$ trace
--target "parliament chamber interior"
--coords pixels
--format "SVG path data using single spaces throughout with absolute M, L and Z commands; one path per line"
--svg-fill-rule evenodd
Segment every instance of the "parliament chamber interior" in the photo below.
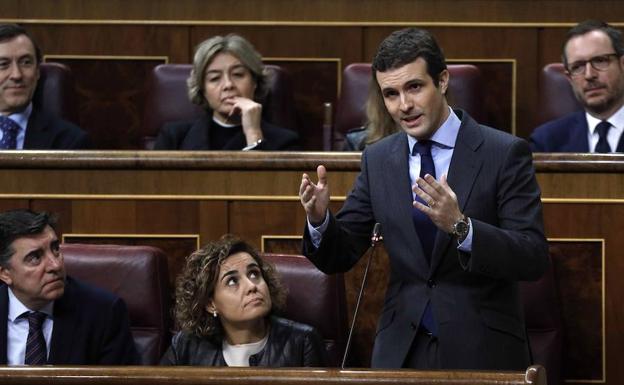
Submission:
M 87 130 L 93 149 L 80 151 L 0 151 L 0 211 L 19 208 L 56 213 L 68 273 L 112 291 L 127 302 L 133 336 L 144 365 L 156 365 L 169 345 L 173 328 L 172 311 L 175 279 L 189 253 L 229 232 L 244 238 L 275 264 L 289 290 L 285 313 L 292 319 L 313 325 L 321 332 L 333 367 L 321 369 L 112 367 L 0 367 L 0 383 L 14 384 L 47 383 L 122 384 L 337 383 L 546 384 L 608 384 L 624 384 L 624 366 L 618 362 L 624 348 L 624 258 L 624 237 L 618 234 L 624 227 L 624 157 L 620 154 L 572 153 L 534 153 L 533 160 L 541 196 L 551 264 L 539 282 L 521 282 L 519 290 L 535 365 L 522 372 L 369 370 L 373 342 L 389 276 L 389 259 L 383 247 L 373 260 L 350 351 L 348 370 L 339 370 L 366 261 L 364 257 L 347 274 L 325 275 L 300 254 L 305 215 L 298 194 L 302 173 L 314 174 L 319 163 L 327 168 L 332 197 L 329 208 L 335 213 L 341 208 L 360 170 L 361 153 L 342 151 L 346 133 L 366 123 L 365 107 L 371 73 L 371 60 L 380 42 L 392 31 L 407 27 L 425 28 L 435 36 L 444 52 L 450 72 L 449 105 L 466 110 L 481 123 L 527 140 L 538 125 L 582 108 L 574 96 L 561 63 L 561 46 L 567 29 L 590 17 L 624 28 L 624 6 L 618 1 L 409 0 L 261 1 L 204 1 L 4 0 L 0 23 L 19 23 L 31 33 L 43 50 L 41 77 L 32 103 Z M 196 45 L 211 36 L 238 33 L 254 45 L 272 75 L 263 117 L 298 132 L 302 151 L 153 151 L 158 132 L 166 121 L 197 118 L 203 111 L 188 101 L 186 86 Z

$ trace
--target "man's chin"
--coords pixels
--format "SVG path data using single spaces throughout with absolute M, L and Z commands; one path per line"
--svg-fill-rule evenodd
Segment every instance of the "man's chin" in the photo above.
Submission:
M 613 103 L 611 101 L 604 98 L 591 98 L 585 100 L 583 104 L 585 109 L 596 114 L 601 114 L 609 110 L 613 107 Z
M 407 133 L 408 135 L 420 140 L 423 139 L 427 139 L 429 138 L 431 134 L 427 128 L 426 126 L 420 125 L 416 127 L 407 127 L 403 125 L 401 127 L 403 131 Z
M 13 113 L 15 113 L 23 111 L 28 105 L 30 101 L 31 100 L 27 97 L 22 97 L 24 98 L 14 98 L 7 103 L 5 108 L 8 112 Z
M 45 294 L 45 298 L 49 300 L 49 301 L 53 301 L 57 300 L 63 296 L 64 292 L 64 286 L 49 291 Z
M 44 290 L 44 296 L 49 300 L 55 300 L 59 298 L 64 294 L 65 284 L 65 279 L 60 279 L 49 283 L 45 285 Z

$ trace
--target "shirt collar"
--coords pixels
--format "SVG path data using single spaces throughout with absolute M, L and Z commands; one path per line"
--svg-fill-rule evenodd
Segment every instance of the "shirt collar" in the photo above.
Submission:
M 449 115 L 442 125 L 436 130 L 430 139 L 436 146 L 446 148 L 454 148 L 461 123 L 461 121 L 450 106 L 449 109 Z M 418 140 L 408 134 L 408 145 L 411 153 L 414 145 Z
M 25 131 L 27 127 L 28 121 L 32 112 L 33 107 L 32 102 L 28 104 L 28 105 L 24 110 L 6 116 L 15 122 L 20 126 L 20 131 Z
M 242 125 L 240 124 L 230 124 L 223 122 L 219 119 L 213 114 L 212 119 L 215 123 L 223 127 L 230 128 L 236 127 L 240 127 Z
M 13 322 L 25 312 L 34 311 L 25 306 L 14 294 L 10 288 L 8 288 L 9 308 L 8 317 L 9 321 Z M 53 312 L 53 306 L 55 302 L 51 301 L 38 311 L 45 313 L 50 317 L 52 316 Z
M 606 120 L 614 127 L 618 129 L 624 129 L 624 105 Z M 586 112 L 586 117 L 590 134 L 594 134 L 596 127 L 602 120 L 595 117 Z

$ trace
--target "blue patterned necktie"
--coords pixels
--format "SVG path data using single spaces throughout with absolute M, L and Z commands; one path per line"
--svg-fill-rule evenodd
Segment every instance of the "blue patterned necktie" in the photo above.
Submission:
M 428 216 L 417 209 L 413 207 L 413 219 L 419 238 L 421 241 L 428 263 L 431 263 L 431 256 L 435 239 L 437 228 Z M 429 174 L 435 178 L 436 178 L 435 168 L 431 152 L 431 148 L 432 142 L 427 140 L 422 140 L 414 144 L 412 155 L 419 154 L 421 166 L 419 176 L 424 179 L 425 174 Z M 416 194 L 415 199 L 423 204 L 428 205 Z
M 18 124 L 11 119 L 5 116 L 0 116 L 0 131 L 2 135 L 0 139 L 0 149 L 15 149 L 17 145 L 17 135 L 19 131 L 20 127 Z
M 428 263 L 430 266 L 433 247 L 437 231 L 437 228 L 428 216 L 414 207 L 412 212 L 412 216 L 415 227 L 423 248 Z M 428 140 L 422 140 L 415 143 L 412 151 L 412 155 L 419 154 L 421 166 L 419 175 L 422 179 L 427 173 L 436 178 L 435 167 L 432 156 L 431 151 L 432 142 Z M 433 335 L 437 335 L 437 329 L 430 303 L 428 302 L 424 311 L 420 324 Z M 428 205 L 416 194 L 415 199 L 423 204 Z
M 596 126 L 596 130 L 599 135 L 599 139 L 597 144 L 595 148 L 595 153 L 608 153 L 613 152 L 607 140 L 607 135 L 611 125 L 608 121 L 602 121 Z
M 42 365 L 46 364 L 47 358 L 47 349 L 42 327 L 47 314 L 40 312 L 28 312 L 27 316 L 29 323 L 29 331 L 26 344 L 25 358 L 24 363 L 27 365 Z

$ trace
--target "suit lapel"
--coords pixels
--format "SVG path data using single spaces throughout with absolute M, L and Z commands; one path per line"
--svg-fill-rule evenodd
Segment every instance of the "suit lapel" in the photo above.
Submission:
M 398 227 L 403 234 L 400 238 L 407 241 L 407 250 L 415 251 L 415 254 L 406 254 L 410 258 L 415 259 L 415 261 L 408 261 L 407 266 L 414 266 L 416 263 L 416 272 L 427 272 L 429 267 L 423 252 L 422 246 L 417 234 L 412 216 L 413 206 L 413 197 L 409 172 L 409 149 L 407 138 L 407 134 L 400 133 L 391 145 L 389 155 L 384 163 L 383 176 L 384 183 L 388 197 L 387 202 L 389 206 L 389 214 L 393 219 L 397 221 Z
M 619 139 L 617 147 L 615 152 L 622 153 L 624 153 L 624 134 L 622 134 Z
M 570 134 L 571 144 L 571 151 L 585 153 L 591 151 L 589 150 L 588 135 L 589 129 L 585 115 L 585 111 L 581 111 L 576 113 L 575 118 L 576 122 L 572 125 L 571 129 L 572 133 Z
M 50 130 L 46 129 L 49 123 L 49 116 L 37 109 L 33 108 L 32 112 L 29 118 L 24 141 L 24 149 L 41 148 L 51 148 L 54 140 L 54 133 Z
M 479 148 L 484 140 L 478 124 L 463 111 L 456 111 L 462 122 L 459 130 L 448 173 L 447 178 L 449 185 L 455 193 L 458 201 L 459 209 L 463 212 L 465 208 L 474 184 L 482 165 L 482 157 L 479 153 Z M 452 239 L 450 235 L 438 230 L 433 250 L 431 272 L 435 271 Z
M 0 364 L 3 365 L 7 364 L 8 359 L 7 354 L 7 341 L 8 319 L 8 313 L 9 309 L 8 302 L 8 288 L 5 283 L 0 286 Z
M 70 278 L 67 278 L 64 295 L 54 303 L 54 307 L 53 314 L 54 320 L 48 364 L 60 364 L 69 362 L 69 356 L 72 351 L 72 344 L 75 340 L 76 323 L 77 319 L 74 315 L 75 311 L 74 307 L 76 302 L 72 300 L 74 293 L 74 287 Z

